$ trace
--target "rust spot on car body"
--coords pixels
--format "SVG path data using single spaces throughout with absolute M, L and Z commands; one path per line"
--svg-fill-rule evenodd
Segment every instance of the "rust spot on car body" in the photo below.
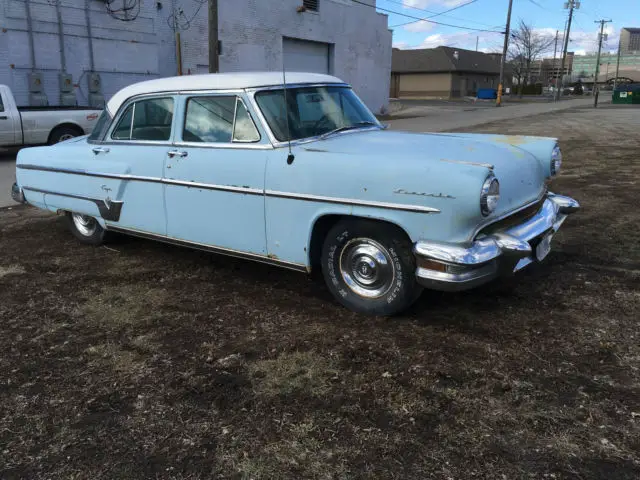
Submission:
M 446 159 L 440 159 L 440 161 L 449 163 L 453 163 L 472 166 L 476 166 L 490 169 L 494 169 L 494 165 L 488 163 L 476 162 L 460 160 Z M 474 147 L 469 147 L 472 148 Z
M 532 143 L 539 140 L 539 138 L 534 138 L 526 136 L 518 135 L 497 135 L 491 139 L 495 143 L 503 143 L 514 146 L 523 145 L 528 143 Z

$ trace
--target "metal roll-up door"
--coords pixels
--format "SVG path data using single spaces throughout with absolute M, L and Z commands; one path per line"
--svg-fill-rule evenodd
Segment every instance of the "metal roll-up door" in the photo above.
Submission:
M 287 71 L 304 72 L 328 74 L 331 72 L 330 65 L 330 45 L 326 43 L 287 38 L 283 38 L 284 65 Z

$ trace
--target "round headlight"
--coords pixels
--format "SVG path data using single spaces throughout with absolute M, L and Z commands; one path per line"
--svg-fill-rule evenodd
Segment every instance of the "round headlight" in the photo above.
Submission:
M 552 151 L 550 166 L 550 170 L 551 176 L 556 176 L 559 172 L 561 168 L 562 162 L 562 154 L 559 146 L 557 144 Z
M 496 208 L 500 197 L 500 192 L 499 182 L 492 173 L 486 179 L 482 187 L 480 202 L 481 212 L 483 216 L 487 216 L 493 212 Z

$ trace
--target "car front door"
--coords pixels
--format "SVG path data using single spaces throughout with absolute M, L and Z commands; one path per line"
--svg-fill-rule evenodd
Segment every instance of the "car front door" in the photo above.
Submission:
M 266 257 L 264 202 L 264 179 L 267 151 L 273 147 L 263 140 L 241 97 L 229 93 L 217 95 L 212 94 L 185 96 L 180 99 L 180 125 L 177 130 L 173 149 L 167 153 L 164 176 L 167 217 L 167 233 L 169 237 L 190 243 L 215 248 L 224 253 Z
M 111 177 L 104 178 L 100 193 L 108 200 L 121 202 L 121 210 L 118 218 L 107 222 L 110 227 L 120 228 L 144 234 L 166 235 L 166 218 L 164 204 L 164 188 L 162 179 L 167 152 L 172 148 L 171 144 L 175 99 L 166 95 L 132 100 L 123 106 L 106 135 L 105 141 L 91 146 L 95 159 Z

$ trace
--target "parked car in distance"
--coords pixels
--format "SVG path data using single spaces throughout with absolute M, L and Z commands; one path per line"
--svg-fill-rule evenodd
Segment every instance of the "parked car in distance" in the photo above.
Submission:
M 468 134 L 421 134 L 386 131 L 348 85 L 337 78 L 320 74 L 288 73 L 286 89 L 279 73 L 238 73 L 168 78 L 139 83 L 123 89 L 110 100 L 91 136 L 53 146 L 23 149 L 17 157 L 17 181 L 12 190 L 14 200 L 66 215 L 71 232 L 83 243 L 100 246 L 113 231 L 263 262 L 303 272 L 321 268 L 328 287 L 340 303 L 363 314 L 391 315 L 403 311 L 417 299 L 423 287 L 448 291 L 464 290 L 517 271 L 548 256 L 552 236 L 578 205 L 575 199 L 547 192 L 547 183 L 559 172 L 562 156 L 555 138 Z
M 0 147 L 13 147 L 48 144 L 54 144 L 75 137 L 91 133 L 102 110 L 85 107 L 18 107 L 10 88 L 5 85 L 0 85 Z

